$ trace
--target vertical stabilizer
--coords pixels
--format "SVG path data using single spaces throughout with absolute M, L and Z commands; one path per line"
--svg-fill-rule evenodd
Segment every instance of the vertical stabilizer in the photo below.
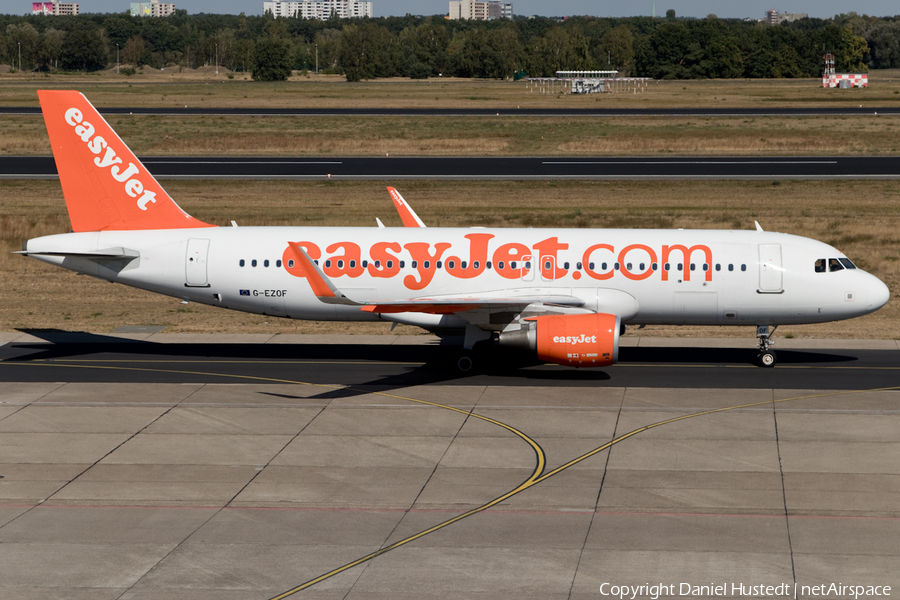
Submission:
M 48 132 L 73 231 L 172 229 L 208 227 L 212 226 L 190 216 L 181 209 L 152 176 L 85 97 L 78 91 L 42 91 L 37 91 Z

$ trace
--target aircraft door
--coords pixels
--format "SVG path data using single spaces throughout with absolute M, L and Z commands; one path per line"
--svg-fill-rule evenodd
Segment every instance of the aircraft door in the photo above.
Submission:
M 532 256 L 522 256 L 521 259 L 521 267 L 522 271 L 521 279 L 524 281 L 534 281 L 535 277 L 535 268 L 534 261 Z
M 209 287 L 207 272 L 207 267 L 209 239 L 188 239 L 185 268 L 185 285 L 188 287 Z
M 780 244 L 759 244 L 759 291 L 763 293 L 781 293 L 783 290 L 783 273 L 781 247 Z

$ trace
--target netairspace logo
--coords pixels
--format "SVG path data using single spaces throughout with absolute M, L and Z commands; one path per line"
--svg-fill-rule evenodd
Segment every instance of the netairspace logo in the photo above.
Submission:
M 784 583 L 777 585 L 748 585 L 743 583 L 696 585 L 688 583 L 670 584 L 616 585 L 604 582 L 599 589 L 599 595 L 632 600 L 638 596 L 649 596 L 652 600 L 673 596 L 688 597 L 725 596 L 730 597 L 751 596 L 755 597 L 808 598 L 852 598 L 856 600 L 860 598 L 891 597 L 892 586 L 870 585 L 847 585 L 840 583 L 825 583 L 817 585 L 802 585 L 795 583 Z

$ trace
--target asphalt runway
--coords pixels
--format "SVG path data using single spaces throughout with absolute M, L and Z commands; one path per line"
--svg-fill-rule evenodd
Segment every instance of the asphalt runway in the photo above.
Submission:
M 160 383 L 187 383 L 224 382 L 265 376 L 269 381 L 299 380 L 313 384 L 335 384 L 397 390 L 418 385 L 498 385 L 512 387 L 546 384 L 560 387 L 751 388 L 807 389 L 820 388 L 839 390 L 889 387 L 900 384 L 900 351 L 871 349 L 776 349 L 779 362 L 775 369 L 761 369 L 754 364 L 757 351 L 751 348 L 621 347 L 619 363 L 608 368 L 579 370 L 553 365 L 534 365 L 528 358 L 502 351 L 475 359 L 484 367 L 479 374 L 461 374 L 454 368 L 457 345 L 411 346 L 308 344 L 163 344 L 148 342 L 129 342 L 92 335 L 89 343 L 12 343 L 0 348 L 0 382 L 43 382 L 54 381 Z
M 153 175 L 161 179 L 357 179 L 370 180 L 437 179 L 526 180 L 574 179 L 639 180 L 668 179 L 895 179 L 900 177 L 900 157 L 672 157 L 660 158 L 638 157 L 341 157 L 301 158 L 219 157 L 142 157 L 141 160 Z M 0 178 L 56 178 L 57 172 L 53 157 L 8 157 L 0 157 Z
M 780 350 L 781 365 L 771 370 L 748 366 L 741 340 L 731 348 L 665 346 L 622 348 L 622 364 L 600 371 L 534 366 L 459 378 L 440 365 L 453 352 L 428 340 L 302 343 L 214 344 L 128 342 L 87 334 L 35 332 L 0 349 L 0 598 L 143 599 L 175 598 L 193 600 L 267 598 L 582 600 L 606 597 L 614 586 L 665 585 L 665 596 L 699 597 L 681 586 L 724 585 L 727 597 L 762 597 L 748 586 L 784 584 L 800 598 L 822 597 L 802 587 L 826 584 L 900 587 L 900 362 L 900 349 L 848 350 L 797 346 Z M 644 588 L 633 596 L 648 599 L 661 591 Z
M 895 115 L 900 114 L 900 106 L 860 106 L 855 107 L 783 107 L 749 108 L 734 107 L 728 108 L 657 108 L 607 109 L 591 108 L 587 109 L 515 108 L 380 108 L 276 108 L 254 107 L 250 108 L 208 107 L 152 107 L 146 108 L 106 107 L 97 109 L 104 115 L 138 114 L 145 115 L 186 116 L 193 115 L 226 116 L 420 116 L 470 117 L 474 116 L 565 117 L 686 116 L 726 117 L 733 116 L 844 116 Z M 37 115 L 42 113 L 38 106 L 23 107 L 0 107 L 0 114 L 25 115 Z

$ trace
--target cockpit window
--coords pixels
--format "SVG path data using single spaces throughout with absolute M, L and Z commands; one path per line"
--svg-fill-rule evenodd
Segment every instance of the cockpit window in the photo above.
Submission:
M 824 273 L 827 269 L 826 264 L 826 259 L 822 258 L 815 261 L 815 273 Z
M 841 263 L 837 258 L 829 258 L 828 261 L 829 271 L 832 272 L 839 271 L 844 269 L 844 267 Z
M 849 259 L 845 258 L 840 258 L 839 260 L 840 262 L 845 268 L 850 269 L 855 269 L 857 268 Z

